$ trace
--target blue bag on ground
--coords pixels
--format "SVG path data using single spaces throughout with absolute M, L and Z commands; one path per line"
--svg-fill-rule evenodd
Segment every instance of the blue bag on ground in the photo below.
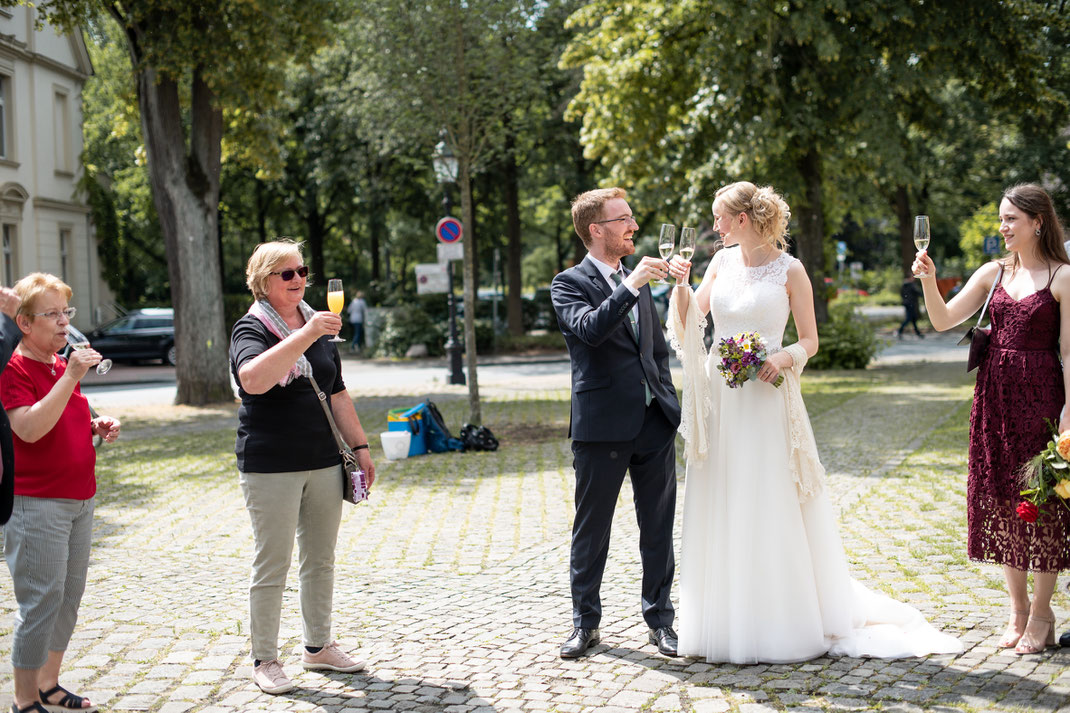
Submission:
M 388 412 L 387 420 L 388 424 L 388 431 L 409 431 L 411 435 L 410 447 L 408 453 L 409 457 L 426 454 L 428 450 L 426 420 L 423 415 L 426 409 L 425 404 L 421 403 L 414 407 L 393 409 Z
M 428 449 L 432 452 L 465 451 L 465 444 L 459 439 L 453 437 L 440 412 L 436 405 L 428 399 L 421 405 L 425 408 L 424 419 Z

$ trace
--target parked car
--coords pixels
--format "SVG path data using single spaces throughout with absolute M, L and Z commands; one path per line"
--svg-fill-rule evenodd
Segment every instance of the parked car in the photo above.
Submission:
M 176 361 L 173 308 L 147 308 L 135 310 L 92 331 L 87 335 L 91 346 L 105 357 L 118 361 L 127 361 L 161 359 L 166 364 L 174 366 Z

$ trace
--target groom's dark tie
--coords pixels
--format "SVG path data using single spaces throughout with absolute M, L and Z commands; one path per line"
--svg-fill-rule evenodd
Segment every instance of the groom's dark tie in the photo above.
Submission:
M 637 302 L 629 312 L 629 319 L 632 330 L 633 337 L 638 345 L 640 339 L 638 326 L 635 313 L 638 307 Z M 612 272 L 610 276 L 616 285 L 622 284 L 623 278 L 620 270 Z M 645 403 L 648 407 L 652 400 L 652 396 L 649 384 L 644 382 L 645 392 Z

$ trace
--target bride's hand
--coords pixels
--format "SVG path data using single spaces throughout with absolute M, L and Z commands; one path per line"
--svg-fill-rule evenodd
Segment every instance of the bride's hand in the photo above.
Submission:
M 674 255 L 669 262 L 669 274 L 676 279 L 676 285 L 687 285 L 690 281 L 690 271 L 692 264 L 690 261 L 684 259 L 679 255 Z
M 792 358 L 790 354 L 780 351 L 769 357 L 760 367 L 757 375 L 759 379 L 768 383 L 772 383 L 778 378 L 781 370 L 792 366 Z

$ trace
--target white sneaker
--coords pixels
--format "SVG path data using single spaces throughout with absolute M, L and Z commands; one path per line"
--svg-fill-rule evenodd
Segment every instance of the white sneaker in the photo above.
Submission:
M 253 680 L 263 692 L 270 694 L 279 694 L 293 690 L 295 686 L 285 673 L 280 662 L 276 660 L 262 662 L 253 668 Z
M 361 670 L 365 667 L 364 662 L 352 658 L 340 649 L 337 642 L 331 642 L 322 648 L 319 652 L 312 654 L 302 647 L 302 666 L 308 670 L 329 670 L 349 673 Z

